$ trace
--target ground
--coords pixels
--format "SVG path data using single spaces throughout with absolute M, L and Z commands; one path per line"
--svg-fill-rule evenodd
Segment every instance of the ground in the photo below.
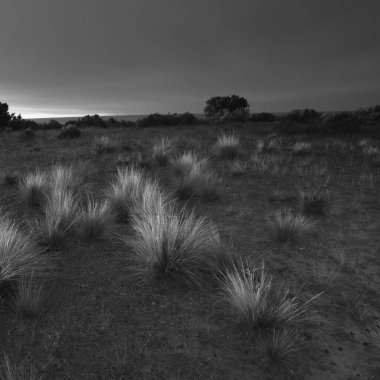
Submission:
M 19 171 L 38 167 L 45 168 L 56 162 L 67 163 L 83 160 L 91 161 L 90 190 L 99 197 L 117 168 L 120 152 L 96 154 L 93 145 L 94 136 L 112 136 L 123 145 L 124 155 L 148 154 L 154 142 L 168 136 L 179 150 L 190 148 L 210 157 L 210 166 L 218 173 L 220 199 L 209 204 L 196 198 L 187 204 L 198 214 L 206 216 L 217 225 L 224 243 L 241 256 L 264 262 L 276 281 L 283 281 L 295 292 L 300 289 L 304 300 L 323 292 L 310 306 L 310 325 L 303 335 L 303 346 L 286 375 L 296 379 L 380 379 L 380 343 L 370 335 L 379 319 L 380 243 L 380 169 L 364 157 L 359 142 L 364 135 L 334 137 L 322 136 L 278 136 L 270 125 L 232 125 L 228 126 L 175 127 L 136 129 L 85 129 L 77 139 L 57 139 L 57 131 L 39 132 L 33 139 L 23 139 L 22 132 L 0 133 L 0 170 Z M 45 300 L 39 318 L 31 321 L 18 318 L 5 301 L 1 312 L 0 348 L 14 363 L 31 362 L 45 379 L 275 379 L 279 376 L 272 366 L 263 364 L 255 347 L 255 336 L 246 326 L 242 325 L 229 305 L 224 302 L 218 288 L 197 289 L 187 288 L 173 281 L 141 283 L 136 281 L 128 268 L 128 250 L 117 237 L 131 234 L 129 225 L 118 225 L 112 238 L 104 242 L 87 244 L 73 237 L 54 256 L 56 272 L 54 277 L 45 282 Z M 315 216 L 317 227 L 315 232 L 294 243 L 281 243 L 274 240 L 270 222 L 274 211 L 285 208 L 300 210 L 299 191 L 308 185 L 326 187 L 331 195 L 331 206 L 326 216 Z M 250 165 L 240 174 L 232 171 L 227 161 L 214 156 L 212 148 L 221 129 L 235 131 L 240 136 L 242 160 L 248 162 L 258 139 L 279 140 L 278 163 L 261 168 Z M 0 187 L 0 202 L 3 212 L 10 211 L 20 225 L 34 216 L 22 203 L 15 187 L 2 183 Z M 170 190 L 170 168 L 153 168 L 147 171 Z M 303 156 L 293 154 L 290 148 L 297 141 L 311 142 L 312 151 Z

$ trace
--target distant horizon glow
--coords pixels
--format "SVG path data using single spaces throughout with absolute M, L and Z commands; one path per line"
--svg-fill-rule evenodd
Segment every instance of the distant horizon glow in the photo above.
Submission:
M 155 113 L 202 113 L 206 100 L 213 96 L 238 95 L 247 98 L 253 112 L 288 112 L 294 109 L 312 108 L 318 111 L 340 111 L 372 106 L 380 103 L 380 51 L 378 45 L 380 26 L 376 17 L 380 12 L 380 1 L 360 2 L 356 0 L 335 0 L 312 2 L 297 0 L 286 2 L 239 0 L 238 4 L 227 0 L 178 1 L 174 0 L 111 0 L 106 4 L 100 0 L 54 2 L 46 0 L 7 0 L 2 3 L 0 15 L 0 45 L 2 49 L 0 64 L 0 102 L 7 102 L 11 111 L 25 118 L 81 117 L 87 114 L 112 115 L 143 115 Z

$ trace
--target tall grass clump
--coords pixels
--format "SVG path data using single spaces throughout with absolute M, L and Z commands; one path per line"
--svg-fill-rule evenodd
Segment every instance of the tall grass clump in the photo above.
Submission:
M 195 154 L 191 152 L 186 152 L 172 161 L 174 176 L 172 181 L 176 197 L 182 200 L 188 200 L 195 196 L 199 197 L 206 202 L 217 200 L 219 196 L 217 188 L 218 177 L 209 168 L 208 170 L 207 159 L 203 157 L 199 157 Z
M 97 154 L 107 153 L 111 153 L 117 150 L 117 145 L 116 141 L 107 136 L 99 136 L 101 137 L 96 137 L 94 140 L 94 147 Z
M 86 205 L 81 208 L 76 223 L 77 232 L 80 238 L 85 241 L 93 241 L 105 239 L 109 236 L 114 224 L 114 217 L 109 206 L 109 203 L 105 202 L 97 202 L 88 198 Z
M 26 205 L 30 207 L 41 207 L 44 201 L 44 197 L 46 190 L 48 186 L 48 177 L 46 173 L 37 169 L 33 172 L 29 172 L 23 175 L 18 185 L 19 194 Z
M 53 192 L 67 191 L 68 190 L 76 194 L 81 191 L 88 176 L 89 167 L 87 162 L 80 161 L 75 164 L 67 165 L 63 165 L 57 164 L 52 167 L 49 173 L 49 182 L 50 190 Z
M 50 268 L 48 259 L 37 246 L 34 240 L 28 235 L 21 231 L 11 219 L 5 215 L 0 215 L 0 294 L 9 291 L 22 281 L 22 279 L 30 277 L 39 277 L 46 274 Z
M 127 168 L 118 168 L 115 176 L 105 193 L 109 205 L 112 211 L 113 211 L 118 222 L 123 223 L 128 222 L 132 214 L 136 204 L 141 197 L 146 183 L 146 178 L 142 172 L 133 167 L 129 167 Z
M 302 156 L 307 155 L 311 153 L 311 144 L 307 142 L 296 142 L 292 147 L 292 153 L 295 155 Z
M 0 360 L 0 378 L 3 380 L 42 380 L 44 376 L 38 376 L 35 366 L 31 363 L 26 361 L 20 364 L 12 363 L 8 356 L 5 353 L 1 362 Z
M 160 142 L 155 144 L 153 147 L 152 157 L 154 161 L 156 161 L 159 166 L 165 166 L 169 161 L 170 157 L 172 153 L 172 142 L 167 138 L 163 138 Z
M 34 224 L 33 228 L 38 237 L 39 241 L 52 249 L 59 249 L 64 240 L 70 233 L 77 220 L 78 214 L 78 203 L 77 199 L 72 191 L 64 188 L 57 187 L 49 190 L 46 195 L 46 199 L 43 210 L 43 216 L 41 220 L 36 220 Z
M 124 242 L 131 248 L 131 268 L 135 276 L 141 279 L 160 279 L 173 278 L 190 285 L 202 285 L 206 278 L 205 274 L 209 272 L 208 258 L 220 248 L 220 239 L 216 227 L 210 222 L 203 218 L 196 217 L 195 214 L 184 209 L 178 210 L 173 205 L 163 208 L 155 213 L 145 212 L 133 218 L 133 238 L 123 238 Z
M 18 286 L 16 294 L 12 298 L 12 304 L 13 308 L 19 317 L 26 319 L 36 319 L 40 315 L 43 298 L 43 288 L 42 284 L 37 284 L 33 277 L 29 277 L 22 279 Z
M 218 136 L 217 141 L 214 148 L 216 155 L 222 158 L 233 160 L 238 158 L 240 154 L 239 147 L 239 138 L 237 134 L 233 133 L 225 134 L 227 133 L 223 133 Z
M 274 216 L 272 222 L 272 227 L 274 231 L 274 235 L 276 240 L 281 241 L 296 241 L 307 233 L 312 232 L 315 228 L 315 222 L 308 218 L 300 214 L 293 214 L 291 210 L 287 209 L 277 211 Z
M 298 324 L 307 320 L 306 307 L 316 296 L 305 303 L 301 303 L 298 297 L 290 295 L 289 290 L 281 286 L 275 286 L 272 278 L 265 269 L 263 264 L 261 267 L 254 267 L 251 263 L 242 263 L 232 268 L 222 279 L 222 290 L 224 298 L 235 310 L 241 321 L 252 328 L 264 328 L 276 326 L 284 327 Z
M 302 211 L 304 214 L 311 215 L 325 215 L 328 211 L 331 206 L 331 197 L 329 193 L 325 190 L 318 188 L 313 188 L 309 187 L 305 190 L 300 190 L 300 196 Z

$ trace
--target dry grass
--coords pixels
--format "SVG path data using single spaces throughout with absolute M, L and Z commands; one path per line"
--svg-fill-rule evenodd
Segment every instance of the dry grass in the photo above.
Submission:
M 216 227 L 206 219 L 197 217 L 191 212 L 182 209 L 178 211 L 173 205 L 162 209 L 155 213 L 146 212 L 134 218 L 132 226 L 134 233 L 132 238 L 123 238 L 124 242 L 131 247 L 132 253 L 130 258 L 132 271 L 139 279 L 155 278 L 175 278 L 187 284 L 200 285 L 204 282 L 204 274 L 208 269 L 208 257 L 220 248 L 220 239 Z
M 172 153 L 172 142 L 167 138 L 163 138 L 160 142 L 155 144 L 153 147 L 152 158 L 157 162 L 159 166 L 164 166 L 168 163 Z
M 116 141 L 107 136 L 99 136 L 94 139 L 94 148 L 97 154 L 107 153 L 111 153 L 117 150 L 118 145 Z
M 78 202 L 72 191 L 59 188 L 49 190 L 45 197 L 46 199 L 43 210 L 43 216 L 41 220 L 36 220 L 32 227 L 40 242 L 54 250 L 58 249 L 70 232 L 78 217 Z
M 20 230 L 7 216 L 0 216 L 0 290 L 6 291 L 18 284 L 25 278 L 34 277 L 39 277 L 48 273 L 51 268 L 48 258 L 42 252 L 31 238 Z
M 261 364 L 273 369 L 273 368 L 284 374 L 295 366 L 296 360 L 301 354 L 303 346 L 300 342 L 299 336 L 299 332 L 295 330 L 273 328 L 273 330 L 259 334 L 255 341 L 255 350 L 260 360 Z
M 88 198 L 87 203 L 80 211 L 76 223 L 77 232 L 80 238 L 85 241 L 93 241 L 105 239 L 110 235 L 114 226 L 114 217 L 109 206 L 109 203 L 105 202 L 97 202 Z
M 23 278 L 17 288 L 17 293 L 13 296 L 12 300 L 12 304 L 13 308 L 19 317 L 26 319 L 37 319 L 41 312 L 41 307 L 43 299 L 43 286 L 36 283 L 33 277 L 29 277 L 27 278 Z
M 27 206 L 32 207 L 41 207 L 44 201 L 44 196 L 48 186 L 48 177 L 46 173 L 37 169 L 33 172 L 29 172 L 22 176 L 18 186 L 20 196 L 23 201 Z
M 0 364 L 0 378 L 3 380 L 42 380 L 44 376 L 38 376 L 35 366 L 31 363 L 27 361 L 22 362 L 24 363 L 18 364 L 12 363 L 7 355 L 4 354 L 4 358 Z
M 115 214 L 117 221 L 123 223 L 128 222 L 138 199 L 140 199 L 146 183 L 146 179 L 143 172 L 140 171 L 133 167 L 127 168 L 118 168 L 115 176 L 105 194 L 109 205 L 111 209 Z
M 323 215 L 327 214 L 330 208 L 331 208 L 332 200 L 331 196 L 328 191 L 319 187 L 313 187 L 309 186 L 304 190 L 300 190 L 300 196 L 302 211 L 304 214 L 311 215 Z
M 217 141 L 214 147 L 215 153 L 217 156 L 226 159 L 233 160 L 238 158 L 240 154 L 240 149 L 239 136 L 234 133 L 225 134 L 227 133 L 223 133 L 218 136 Z
M 235 160 L 228 164 L 228 166 L 230 171 L 232 175 L 241 175 L 246 173 L 248 165 L 248 163 L 240 160 Z
M 296 142 L 292 147 L 292 153 L 295 155 L 302 156 L 310 154 L 312 149 L 311 144 L 307 142 Z
M 239 266 L 236 266 L 223 277 L 222 284 L 222 289 L 225 300 L 234 308 L 238 315 L 240 320 L 252 328 L 265 328 L 273 326 L 281 327 L 298 324 L 307 321 L 307 305 L 319 295 L 314 297 L 305 303 L 301 303 L 297 296 L 291 296 L 288 289 L 281 286 L 277 286 L 273 285 L 273 279 L 265 269 L 263 264 L 260 268 L 254 267 L 249 263 L 242 262 Z
M 274 233 L 275 239 L 279 241 L 295 241 L 299 239 L 308 233 L 314 231 L 316 224 L 314 221 L 300 214 L 293 214 L 291 210 L 287 209 L 277 211 L 274 216 L 271 223 Z

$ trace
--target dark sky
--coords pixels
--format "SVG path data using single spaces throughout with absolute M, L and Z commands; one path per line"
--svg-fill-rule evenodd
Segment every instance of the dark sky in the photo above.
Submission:
M 247 98 L 253 111 L 287 111 L 297 108 L 314 108 L 318 110 L 348 110 L 380 103 L 380 0 L 374 0 L 145 0 L 0 0 L 0 101 L 9 103 L 11 112 L 21 113 L 25 117 L 42 117 L 91 114 L 144 114 L 156 112 L 202 112 L 206 100 L 211 96 L 237 94 Z

